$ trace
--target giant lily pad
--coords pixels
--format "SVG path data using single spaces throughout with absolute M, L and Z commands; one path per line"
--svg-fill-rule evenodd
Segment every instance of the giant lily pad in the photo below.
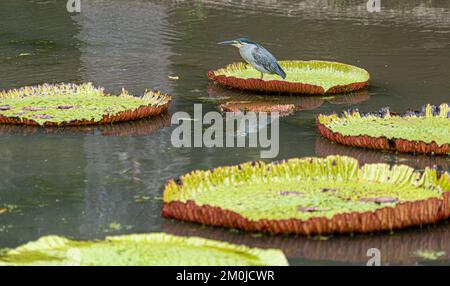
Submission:
M 429 105 L 425 107 L 423 112 L 409 112 L 403 115 L 392 114 L 385 109 L 376 114 L 362 114 L 356 111 L 345 112 L 341 117 L 336 114 L 326 115 L 319 115 L 317 121 L 318 128 L 321 134 L 326 138 L 332 141 L 346 145 L 376 149 L 393 150 L 401 152 L 411 152 L 429 154 L 450 154 L 450 109 L 447 104 L 443 104 L 438 107 Z
M 0 265 L 64 265 L 81 266 L 133 265 L 137 266 L 170 265 L 186 266 L 195 265 L 242 265 L 246 266 L 257 265 L 287 265 L 287 260 L 281 251 L 272 249 L 266 250 L 235 245 L 227 243 L 195 237 L 181 237 L 159 233 L 141 234 L 108 237 L 102 241 L 75 241 L 57 236 L 47 236 L 14 249 L 6 251 L 4 255 L 0 255 Z
M 286 79 L 282 79 L 276 75 L 265 75 L 263 80 L 259 79 L 260 73 L 250 65 L 242 63 L 235 63 L 218 70 L 208 72 L 209 79 L 221 85 L 228 87 L 246 90 L 282 93 L 317 94 L 328 94 L 348 92 L 362 89 L 368 85 L 369 78 L 369 74 L 366 70 L 353 66 L 336 62 L 320 61 L 280 61 L 279 63 L 283 68 L 287 75 Z
M 172 218 L 212 225 L 229 227 L 260 232 L 312 234 L 380 231 L 434 222 L 450 215 L 449 205 L 450 177 L 447 172 L 438 177 L 436 170 L 426 169 L 423 174 L 415 172 L 413 168 L 403 165 L 390 166 L 386 164 L 370 164 L 359 167 L 358 160 L 348 157 L 330 156 L 326 158 L 315 158 L 293 159 L 284 162 L 267 164 L 262 162 L 245 163 L 238 166 L 222 167 L 209 171 L 195 171 L 176 180 L 169 181 L 165 186 L 163 216 L 167 218 Z
M 134 120 L 148 117 L 159 114 L 166 110 L 172 98 L 159 92 L 148 91 L 140 98 L 131 95 L 125 90 L 118 96 L 113 96 L 105 93 L 103 88 L 96 88 L 90 83 L 80 85 L 72 84 L 60 84 L 52 85 L 46 84 L 32 87 L 28 87 L 0 92 L 0 124 L 18 124 L 31 125 L 60 126 L 102 124 Z

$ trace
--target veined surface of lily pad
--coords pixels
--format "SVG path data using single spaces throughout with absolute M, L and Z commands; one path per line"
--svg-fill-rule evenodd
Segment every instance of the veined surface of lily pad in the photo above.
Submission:
M 208 72 L 208 78 L 224 86 L 246 90 L 285 93 L 314 94 L 327 94 L 348 92 L 358 90 L 368 85 L 369 77 L 369 73 L 364 69 L 349 65 L 335 62 L 321 61 L 278 61 L 288 75 L 285 80 L 276 75 L 265 74 L 263 80 L 260 80 L 260 73 L 250 65 L 242 63 L 235 63 L 218 70 Z
M 58 84 L 52 85 L 48 84 L 11 90 L 0 92 L 0 124 L 14 124 L 35 125 L 58 126 L 100 124 L 134 120 L 160 114 L 167 109 L 172 97 L 159 92 L 147 91 L 142 98 L 130 95 L 125 89 L 117 96 L 106 94 L 103 88 L 94 87 L 91 83 L 79 84 Z
M 261 232 L 313 234 L 340 232 L 368 232 L 393 229 L 434 222 L 450 214 L 448 209 L 450 185 L 450 177 L 447 172 L 438 177 L 436 170 L 427 169 L 422 174 L 407 166 L 397 165 L 391 168 L 388 164 L 370 164 L 360 167 L 357 160 L 348 157 L 330 156 L 326 158 L 315 158 L 293 159 L 285 162 L 268 164 L 261 162 L 246 163 L 238 166 L 222 167 L 209 171 L 195 171 L 180 178 L 167 183 L 164 192 L 163 217 Z
M 0 258 L 0 265 L 16 265 L 20 266 L 31 265 L 105 266 L 109 265 L 128 266 L 145 266 L 162 265 L 185 266 L 216 266 L 227 265 L 231 266 L 240 265 L 246 266 L 259 265 L 268 266 L 277 265 L 284 266 L 288 264 L 286 259 L 281 251 L 270 249 L 266 250 L 230 244 L 223 242 L 195 237 L 182 237 L 159 233 L 141 234 L 108 237 L 102 241 L 75 241 L 57 236 L 47 236 L 14 249 L 6 251 Z
M 425 107 L 423 112 L 409 112 L 403 115 L 392 114 L 387 110 L 377 114 L 362 114 L 358 112 L 345 112 L 341 117 L 336 114 L 326 115 L 320 114 L 317 119 L 317 123 L 320 133 L 327 139 L 346 145 L 376 149 L 394 150 L 401 152 L 407 152 L 443 154 L 450 154 L 450 107 L 446 104 L 442 104 L 438 107 L 430 105 Z

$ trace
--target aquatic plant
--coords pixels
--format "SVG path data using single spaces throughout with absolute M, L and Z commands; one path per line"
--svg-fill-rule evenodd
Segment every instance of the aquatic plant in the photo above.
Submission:
M 412 254 L 413 256 L 421 258 L 425 260 L 437 260 L 446 256 L 447 256 L 447 253 L 444 251 L 423 250 L 422 250 L 417 250 Z
M 348 92 L 358 90 L 368 85 L 369 77 L 369 73 L 363 69 L 353 66 L 336 62 L 318 61 L 278 61 L 287 74 L 286 79 L 282 80 L 276 75 L 267 75 L 263 80 L 259 79 L 260 73 L 251 66 L 243 63 L 234 63 L 218 70 L 208 72 L 208 78 L 213 81 L 223 86 L 240 89 L 247 90 L 283 93 L 316 94 L 330 94 Z
M 410 111 L 402 115 L 391 114 L 388 109 L 384 109 L 377 113 L 363 114 L 357 111 L 345 111 L 341 117 L 336 114 L 327 115 L 320 114 L 317 119 L 317 125 L 320 133 L 326 138 L 337 143 L 358 147 L 363 147 L 375 149 L 391 150 L 401 152 L 409 152 L 429 154 L 439 154 L 441 155 L 450 154 L 450 108 L 446 103 L 439 106 L 428 105 L 424 107 L 422 112 L 414 112 Z
M 245 102 L 239 101 L 237 102 L 231 101 L 219 105 L 220 112 L 244 112 L 242 113 L 251 112 L 259 113 L 262 112 L 269 113 L 274 112 L 278 112 L 281 116 L 285 116 L 289 115 L 293 113 L 295 109 L 295 105 L 291 104 L 273 104 L 266 102 L 261 101 L 259 102 Z
M 95 87 L 90 83 L 85 83 L 80 85 L 72 84 L 47 84 L 4 91 L 0 92 L 0 124 L 20 124 L 36 126 L 40 125 L 49 126 L 62 126 L 102 124 L 134 120 L 160 114 L 167 109 L 172 97 L 157 91 L 146 91 L 142 97 L 131 96 L 125 89 L 117 96 L 106 94 L 103 88 Z
M 122 266 L 129 265 L 141 266 L 164 265 L 191 266 L 195 265 L 216 266 L 227 265 L 232 266 L 239 265 L 248 266 L 257 265 L 270 266 L 277 265 L 284 266 L 289 264 L 281 251 L 272 249 L 265 250 L 195 237 L 182 237 L 159 233 L 151 234 L 137 234 L 107 237 L 101 241 L 76 241 L 57 236 L 49 236 L 43 237 L 36 241 L 28 243 L 15 249 L 7 250 L 0 254 L 0 265 L 16 265 L 20 266 L 31 265 L 48 265 L 97 266 L 118 265 Z
M 350 157 L 330 156 L 326 158 L 312 158 L 294 159 L 276 163 L 250 162 L 236 166 L 220 167 L 210 171 L 195 171 L 176 180 L 170 180 L 165 186 L 163 198 L 164 203 L 162 215 L 166 217 L 212 225 L 235 228 L 258 232 L 315 234 L 382 231 L 435 222 L 450 215 L 450 177 L 447 172 L 439 176 L 436 171 L 428 168 L 422 174 L 407 166 L 402 165 L 370 164 L 359 167 L 358 161 Z

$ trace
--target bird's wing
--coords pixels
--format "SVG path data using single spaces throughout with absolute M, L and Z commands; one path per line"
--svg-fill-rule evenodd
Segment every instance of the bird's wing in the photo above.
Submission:
M 260 46 L 252 50 L 252 55 L 257 63 L 258 64 L 262 66 L 268 71 L 272 73 L 280 75 L 283 78 L 287 77 L 284 71 L 279 65 L 275 57 L 268 51 L 264 48 Z

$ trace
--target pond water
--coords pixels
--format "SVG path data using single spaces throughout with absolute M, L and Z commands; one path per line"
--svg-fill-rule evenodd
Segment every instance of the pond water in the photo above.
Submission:
M 294 157 L 337 154 L 354 156 L 362 162 L 405 163 L 420 169 L 432 164 L 449 171 L 449 158 L 392 154 L 337 146 L 319 137 L 314 125 L 317 113 L 339 111 L 351 107 L 370 112 L 388 105 L 398 113 L 428 103 L 437 104 L 450 101 L 450 1 L 435 0 L 419 1 L 383 0 L 380 13 L 368 13 L 365 1 L 312 0 L 302 1 L 251 0 L 243 1 L 164 1 L 82 0 L 81 13 L 67 13 L 65 0 L 17 0 L 2 2 L 0 10 L 0 89 L 6 89 L 49 82 L 94 82 L 112 92 L 119 92 L 123 86 L 138 95 L 146 89 L 159 89 L 175 97 L 169 113 L 180 111 L 193 112 L 194 103 L 202 103 L 204 112 L 218 110 L 218 102 L 225 97 L 242 96 L 248 99 L 255 95 L 220 89 L 208 82 L 206 72 L 241 59 L 236 48 L 217 46 L 217 42 L 245 36 L 262 43 L 280 59 L 314 59 L 339 61 L 363 67 L 371 73 L 371 85 L 368 90 L 344 97 L 297 97 L 301 109 L 280 120 L 280 150 L 276 160 Z M 173 148 L 171 142 L 170 113 L 158 118 L 108 127 L 61 130 L 0 126 L 0 208 L 9 209 L 0 215 L 0 247 L 13 247 L 44 235 L 57 234 L 76 239 L 93 239 L 115 234 L 163 231 L 179 234 L 202 236 L 255 246 L 282 248 L 292 264 L 366 264 L 366 250 L 373 247 L 381 249 L 383 264 L 428 264 L 412 254 L 417 250 L 446 251 L 450 256 L 450 226 L 444 222 L 433 226 L 373 235 L 338 235 L 330 237 L 261 236 L 161 219 L 162 192 L 165 181 L 195 169 L 206 169 L 260 159 L 260 150 L 256 148 Z M 433 263 L 450 263 L 448 258 Z

